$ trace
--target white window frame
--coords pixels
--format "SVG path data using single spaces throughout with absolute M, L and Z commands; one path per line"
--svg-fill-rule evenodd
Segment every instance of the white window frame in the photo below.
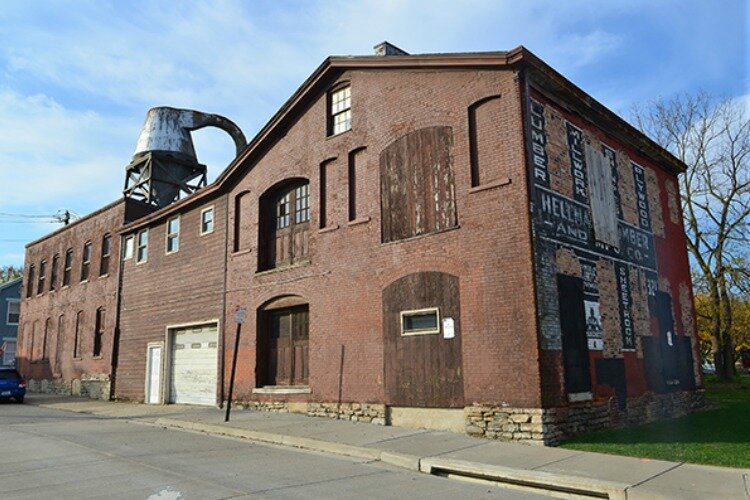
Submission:
M 181 218 L 182 216 L 178 215 L 168 219 L 165 225 L 165 254 L 171 254 L 179 252 L 180 242 Z M 175 220 L 177 224 L 177 228 L 175 233 L 170 233 L 170 224 Z M 175 248 L 170 251 L 170 240 L 173 240 L 175 244 Z
M 137 234 L 135 253 L 136 264 L 140 264 L 144 263 L 148 261 L 148 248 L 149 228 L 139 231 Z M 145 233 L 146 235 L 146 240 L 145 245 L 141 245 L 141 235 Z M 145 255 L 142 259 L 140 256 L 140 249 L 143 247 L 145 250 Z
M 432 334 L 439 334 L 441 330 L 440 312 L 438 307 L 426 308 L 413 310 L 401 311 L 400 315 L 401 335 L 404 336 L 425 335 Z M 405 317 L 425 314 L 426 313 L 434 313 L 436 317 L 436 328 L 432 329 L 418 330 L 405 331 Z
M 122 260 L 128 260 L 133 258 L 135 254 L 135 235 L 129 235 L 124 238 L 123 247 L 123 251 Z
M 352 129 L 352 117 L 351 94 L 351 85 L 348 81 L 347 83 L 338 87 L 334 87 L 328 94 L 329 104 L 328 104 L 329 136 L 335 136 Z M 346 116 L 344 123 L 349 125 L 337 130 L 336 119 L 338 116 Z M 334 101 L 338 95 L 348 91 L 348 95 L 339 101 Z M 347 102 L 348 100 L 348 105 L 334 108 L 335 104 Z
M 214 206 L 212 205 L 201 210 L 199 224 L 200 236 L 202 236 L 213 233 L 215 229 L 215 215 Z M 203 230 L 204 223 L 204 214 L 211 211 L 211 226 L 210 230 Z
M 21 300 L 19 299 L 9 298 L 5 300 L 7 301 L 6 313 L 6 324 L 9 325 L 13 325 L 17 326 L 19 324 L 18 322 L 14 323 L 10 323 L 10 304 L 18 304 L 19 310 L 18 309 L 19 320 L 20 318 L 20 306 Z

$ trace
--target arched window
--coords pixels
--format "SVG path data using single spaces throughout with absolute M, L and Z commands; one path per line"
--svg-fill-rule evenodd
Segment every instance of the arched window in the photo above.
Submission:
M 282 183 L 266 192 L 260 199 L 259 270 L 271 269 L 304 261 L 308 256 L 308 249 L 310 210 L 309 181 L 302 179 L 294 179 Z
M 94 336 L 93 349 L 93 356 L 101 356 L 102 344 L 102 339 L 104 334 L 105 312 L 105 308 L 99 308 L 96 312 L 96 316 Z
M 73 346 L 73 358 L 81 358 L 81 347 L 82 337 L 81 332 L 83 328 L 84 316 L 83 311 L 78 311 L 76 317 L 75 334 Z
M 41 360 L 48 360 L 48 341 L 49 333 L 51 322 L 51 318 L 47 318 L 45 322 L 43 337 L 42 341 L 41 356 Z
M 90 241 L 85 243 L 83 250 L 82 260 L 81 275 L 80 281 L 86 281 L 89 279 L 90 271 L 90 266 L 92 254 L 92 245 Z

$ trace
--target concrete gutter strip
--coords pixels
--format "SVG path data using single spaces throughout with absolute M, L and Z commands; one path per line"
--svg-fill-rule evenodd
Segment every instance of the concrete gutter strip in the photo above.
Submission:
M 612 499 L 627 499 L 626 489 L 631 485 L 579 477 L 574 477 L 546 472 L 493 466 L 475 462 L 441 458 L 432 458 L 379 450 L 374 448 L 332 442 L 303 437 L 261 432 L 217 425 L 166 418 L 158 418 L 154 424 L 159 426 L 189 430 L 217 435 L 249 439 L 255 441 L 335 454 L 382 462 L 412 471 L 430 474 L 474 478 L 528 488 Z
M 541 471 L 511 468 L 455 459 L 435 458 L 426 457 L 421 460 L 421 471 L 428 474 L 445 475 L 453 475 L 486 480 L 518 486 L 577 495 L 615 499 L 626 499 L 629 484 L 606 481 L 588 478 L 571 476 Z
M 379 461 L 417 472 L 420 471 L 420 457 L 401 453 L 383 451 L 373 448 L 343 444 L 303 437 L 261 432 L 218 425 L 186 421 L 168 418 L 160 418 L 155 421 L 154 425 L 165 427 L 189 430 L 224 436 L 242 438 L 260 442 L 299 448 L 342 455 L 369 460 Z

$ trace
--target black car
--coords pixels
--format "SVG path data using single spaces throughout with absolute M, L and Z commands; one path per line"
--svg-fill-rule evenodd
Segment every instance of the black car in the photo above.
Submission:
M 22 378 L 16 369 L 12 368 L 0 367 L 0 400 L 9 399 L 14 399 L 16 403 L 23 403 L 26 391 L 26 380 Z

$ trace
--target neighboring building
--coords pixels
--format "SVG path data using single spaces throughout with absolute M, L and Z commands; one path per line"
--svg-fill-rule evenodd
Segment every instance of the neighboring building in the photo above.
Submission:
M 119 236 L 124 248 L 120 274 L 104 293 L 79 292 L 80 307 L 107 310 L 104 344 L 117 355 L 103 354 L 112 365 L 79 364 L 73 378 L 91 372 L 114 378 L 113 397 L 155 403 L 220 404 L 226 397 L 236 332 L 235 311 L 244 307 L 234 398 L 255 407 L 374 422 L 449 428 L 492 438 L 553 443 L 580 432 L 681 414 L 703 404 L 691 288 L 677 179 L 684 165 L 527 51 L 411 56 L 388 44 L 380 44 L 378 57 L 328 57 L 250 143 L 218 116 L 209 121 L 233 134 L 239 154 L 213 184 L 180 194 L 143 181 L 151 163 L 199 179 L 202 171 L 186 132 L 179 150 L 166 154 L 167 144 L 142 135 L 127 174 L 126 195 L 152 205 L 155 210 L 120 227 L 116 216 L 100 226 L 100 232 Z M 23 307 L 23 354 L 44 365 L 41 326 L 63 296 L 49 294 L 47 309 Z M 63 247 L 43 248 L 43 240 L 28 247 L 26 264 L 39 266 Z M 163 108 L 150 111 L 143 134 L 159 116 L 181 124 L 187 111 Z M 62 240 L 74 231 L 67 227 L 52 237 Z M 204 114 L 190 119 L 205 127 Z M 82 329 L 87 339 L 100 329 Z M 75 236 L 78 244 L 95 236 Z
M 106 399 L 110 399 L 110 387 L 116 342 L 115 338 L 120 262 L 120 240 L 116 230 L 128 221 L 141 216 L 149 210 L 136 201 L 125 199 L 110 204 L 26 246 L 22 317 L 20 328 L 18 368 L 29 381 L 29 391 L 39 390 L 43 380 L 45 391 L 88 396 Z
M 15 366 L 16 360 L 16 343 L 20 312 L 22 277 L 0 285 L 0 366 Z

